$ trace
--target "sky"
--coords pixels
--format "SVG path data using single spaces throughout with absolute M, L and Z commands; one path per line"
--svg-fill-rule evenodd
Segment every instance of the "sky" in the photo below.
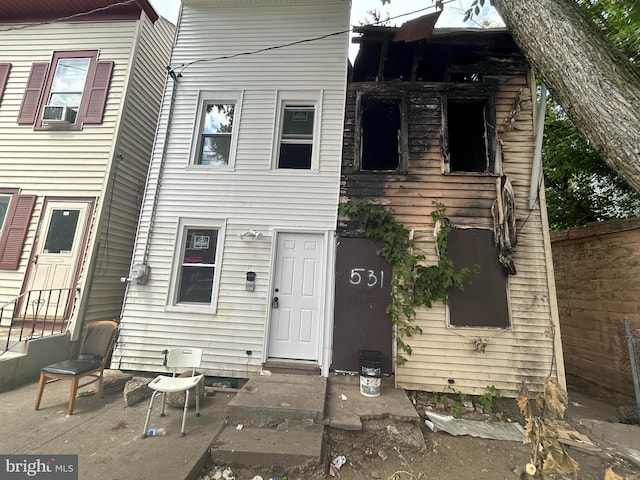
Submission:
M 435 11 L 433 7 L 433 0 L 393 0 L 384 6 L 380 0 L 352 0 L 351 25 L 359 25 L 371 22 L 371 16 L 366 13 L 370 10 L 377 10 L 381 12 L 383 19 L 387 17 L 387 11 L 392 19 L 390 25 L 399 26 L 406 21 Z M 463 22 L 464 13 L 473 0 L 451 0 L 446 2 L 444 10 L 439 19 L 436 28 L 449 27 L 461 27 L 465 26 Z M 176 24 L 180 4 L 180 0 L 149 0 L 157 13 Z M 487 4 L 482 12 L 488 19 L 491 25 L 502 25 L 500 18 L 493 8 L 488 6 L 488 2 L 484 2 Z M 353 59 L 357 51 L 357 45 L 351 45 L 349 56 Z M 469 23 L 466 26 L 472 27 L 476 25 Z M 403 15 L 411 12 L 416 12 L 409 15 Z

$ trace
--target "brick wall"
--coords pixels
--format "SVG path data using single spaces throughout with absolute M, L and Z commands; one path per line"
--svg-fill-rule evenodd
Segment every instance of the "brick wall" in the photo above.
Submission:
M 633 332 L 640 330 L 640 218 L 602 223 L 551 234 L 552 246 L 565 365 L 567 376 L 592 382 L 614 392 L 630 396 L 634 395 L 628 347 L 625 337 L 624 316 L 630 318 Z M 640 343 L 636 334 L 636 350 L 640 349 Z

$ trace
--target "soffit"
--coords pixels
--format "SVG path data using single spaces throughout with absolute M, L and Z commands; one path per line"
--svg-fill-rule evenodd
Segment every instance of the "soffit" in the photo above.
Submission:
M 147 0 L 87 0 L 2 0 L 2 6 L 0 10 L 0 22 L 7 23 L 30 23 L 60 19 L 99 9 L 100 11 L 87 15 L 74 16 L 73 21 L 95 20 L 127 20 L 139 18 L 143 10 L 154 23 L 159 16 Z

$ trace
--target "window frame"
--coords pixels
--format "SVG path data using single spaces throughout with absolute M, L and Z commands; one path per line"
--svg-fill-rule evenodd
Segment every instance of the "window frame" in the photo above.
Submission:
M 82 128 L 84 116 L 89 99 L 90 84 L 95 76 L 95 72 L 97 65 L 98 50 L 90 51 L 86 51 L 58 51 L 54 52 L 42 94 L 40 107 L 38 109 L 35 127 L 37 129 L 61 129 L 78 130 Z M 49 125 L 43 122 L 43 118 L 44 108 L 48 103 L 59 61 L 71 58 L 89 58 L 89 66 L 83 89 L 80 103 L 76 117 L 75 122 L 67 125 L 63 124 L 57 124 Z
M 323 90 L 303 91 L 290 91 L 278 90 L 276 95 L 275 118 L 273 138 L 272 159 L 271 169 L 277 171 L 298 172 L 319 171 L 320 146 L 320 139 L 322 116 Z M 302 106 L 312 106 L 314 109 L 314 114 L 313 137 L 311 141 L 311 155 L 309 168 L 284 168 L 279 166 L 280 162 L 280 150 L 282 142 L 285 112 L 287 107 L 300 107 Z
M 356 111 L 354 147 L 354 165 L 356 165 L 358 171 L 372 174 L 379 173 L 407 173 L 409 160 L 409 129 L 408 120 L 409 100 L 406 94 L 388 96 L 384 96 L 369 92 L 358 92 L 356 98 Z M 363 168 L 364 144 L 364 110 L 366 102 L 373 102 L 383 104 L 392 104 L 398 106 L 400 118 L 398 146 L 398 166 L 393 169 L 367 169 Z
M 72 51 L 54 51 L 50 62 L 36 62 L 32 64 L 30 73 L 25 88 L 17 120 L 18 125 L 32 125 L 34 130 L 47 131 L 57 130 L 68 131 L 82 130 L 84 124 L 102 124 L 104 118 L 114 65 L 114 61 L 102 61 L 98 59 L 99 55 L 99 50 L 76 50 Z M 75 121 L 67 124 L 63 123 L 48 124 L 43 121 L 44 108 L 48 103 L 59 60 L 70 58 L 86 58 L 90 59 L 89 67 Z
M 189 166 L 195 168 L 202 169 L 231 170 L 235 169 L 238 135 L 241 112 L 244 95 L 244 90 L 237 91 L 200 91 L 198 95 L 196 114 L 192 139 L 192 148 L 189 159 Z M 230 144 L 228 165 L 205 165 L 197 163 L 201 155 L 202 131 L 203 126 L 206 116 L 206 104 L 234 104 L 234 112 Z
M 176 232 L 176 242 L 174 248 L 174 253 L 166 307 L 166 311 L 183 312 L 196 312 L 212 314 L 216 314 L 219 293 L 221 269 L 224 246 L 226 227 L 226 219 L 214 219 L 192 218 L 183 217 L 178 220 L 178 224 Z M 217 230 L 218 234 L 217 239 L 215 257 L 213 283 L 210 304 L 178 302 L 183 255 L 189 229 L 202 229 L 204 228 Z
M 497 132 L 497 126 L 496 101 L 495 94 L 493 92 L 482 94 L 463 94 L 442 95 L 441 112 L 442 110 L 442 131 L 443 173 L 447 174 L 486 175 L 499 175 L 501 167 L 498 157 L 497 152 L 499 144 Z M 451 170 L 450 142 L 449 125 L 449 103 L 462 104 L 476 104 L 483 103 L 485 110 L 490 119 L 484 119 L 485 143 L 485 153 L 486 167 L 484 171 Z M 492 126 L 493 134 L 489 131 Z

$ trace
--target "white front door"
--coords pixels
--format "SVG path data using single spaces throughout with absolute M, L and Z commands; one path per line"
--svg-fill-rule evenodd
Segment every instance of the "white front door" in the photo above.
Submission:
M 84 236 L 90 204 L 86 202 L 56 201 L 48 201 L 42 217 L 37 249 L 27 284 L 27 290 L 47 290 L 41 294 L 35 294 L 30 297 L 30 302 L 21 307 L 28 317 L 53 317 L 60 318 L 64 315 L 69 297 L 69 292 L 62 290 L 74 287 L 74 280 L 82 251 Z M 41 309 L 47 308 L 46 312 Z
M 279 233 L 277 237 L 277 245 L 275 271 L 272 295 L 268 356 L 272 358 L 294 360 L 319 361 L 320 344 L 319 346 L 321 319 L 323 266 L 324 258 L 324 236 L 320 234 L 298 233 Z

